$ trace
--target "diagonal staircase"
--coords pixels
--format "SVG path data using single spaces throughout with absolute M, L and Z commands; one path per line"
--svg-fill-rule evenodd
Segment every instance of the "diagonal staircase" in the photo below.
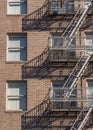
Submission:
M 81 26 L 85 20 L 87 16 L 87 14 L 91 6 L 91 2 L 87 2 L 89 1 L 85 2 L 84 3 L 83 7 L 84 6 L 83 8 L 80 7 L 77 11 L 74 17 L 66 29 L 62 35 L 63 39 L 63 46 L 66 47 L 66 50 L 68 46 L 70 46 L 73 39 L 75 35 L 75 34 Z
M 50 106 L 49 100 L 46 100 L 43 102 L 34 109 L 26 113 L 22 116 L 22 130 L 30 129 L 30 127 L 34 127 L 33 128 L 39 124 L 41 125 L 43 123 L 48 122 L 47 124 L 49 127 L 50 123 L 49 118 L 45 118 L 46 116 L 46 115 L 50 114 L 49 106 Z M 91 6 L 91 3 L 87 1 L 87 3 L 85 3 L 84 8 L 79 8 L 71 22 L 66 29 L 63 34 L 62 37 L 64 39 L 63 41 L 63 45 L 62 47 L 65 47 L 65 50 L 68 50 L 69 46 L 71 46 L 71 43 L 75 35 L 75 34 L 79 28 L 80 28 L 84 21 Z M 68 78 L 63 87 L 64 88 L 69 87 L 69 84 L 71 84 L 69 91 L 63 96 L 64 100 L 68 100 L 69 96 L 70 97 L 73 90 L 76 86 L 77 83 L 85 71 L 88 66 L 90 60 L 93 54 L 93 51 L 86 56 L 82 55 L 74 68 Z M 89 117 L 91 112 L 92 112 L 92 107 L 93 106 L 89 107 L 88 111 L 85 116 L 83 120 L 79 123 L 79 119 L 79 118 L 82 114 L 82 113 L 85 109 L 85 107 L 83 108 L 75 122 L 72 127 L 71 130 L 82 130 L 82 129 L 87 121 Z M 29 66 L 38 67 L 36 66 L 40 65 L 44 63 L 48 56 L 47 54 L 48 50 L 48 47 L 40 56 L 38 60 L 38 58 L 32 62 L 30 62 L 26 63 L 24 67 L 28 68 L 27 73 L 31 72 Z M 31 24 L 34 22 L 32 21 L 31 21 L 27 23 L 23 23 L 28 25 L 28 29 L 30 25 Z M 46 5 L 45 3 L 44 9 L 45 8 L 44 12 L 41 14 L 45 14 L 47 10 Z M 40 10 L 41 11 L 43 10 L 43 6 Z M 36 20 L 36 19 L 38 16 L 36 16 L 34 20 Z M 44 58 L 46 55 L 46 58 L 42 59 L 44 55 Z M 78 126 L 77 123 L 78 123 L 80 124 Z M 42 15 L 40 16 L 41 18 L 42 16 Z M 29 15 L 28 17 L 30 17 Z M 59 48 L 61 49 L 63 48 Z M 27 20 L 27 17 L 26 18 Z
M 45 1 L 42 7 L 39 8 L 39 9 L 36 10 L 32 13 L 25 16 L 24 18 L 22 19 L 22 29 L 24 31 L 28 30 L 29 31 L 31 29 L 31 26 L 32 26 L 32 28 L 34 28 L 35 24 L 37 25 L 37 27 L 35 27 L 35 28 L 38 28 L 38 26 L 43 17 L 45 17 L 45 15 L 48 15 L 48 0 Z M 33 25 L 33 26 L 32 25 Z
M 91 6 L 91 2 L 87 1 L 88 2 L 84 2 L 83 8 L 80 7 L 76 13 L 74 17 L 70 23 L 67 27 L 63 34 L 62 33 L 63 40 L 64 38 L 63 43 L 63 45 L 65 48 L 66 51 L 69 47 L 70 45 L 71 47 L 71 43 L 75 35 L 75 34 L 79 28 L 80 28 L 84 21 Z M 63 87 L 64 88 L 69 86 L 70 83 L 71 85 L 69 91 L 65 94 L 64 99 L 67 100 L 70 96 L 73 90 L 76 86 L 77 83 L 85 71 L 88 66 L 90 60 L 93 54 L 93 52 L 90 52 L 86 57 L 82 55 L 76 65 L 72 72 L 69 76 Z M 62 49 L 61 47 L 60 49 Z M 83 65 L 82 63 L 83 61 Z
M 62 37 L 64 37 L 64 42 L 63 46 L 65 46 L 67 50 L 70 45 L 71 47 L 71 43 L 75 34 L 77 31 L 81 26 L 85 19 L 87 15 L 87 13 L 90 7 L 91 7 L 91 3 L 89 2 L 90 3 L 85 3 L 85 7 L 83 9 L 79 9 L 76 14 L 74 18 L 73 18 L 71 22 L 63 34 Z M 76 86 L 76 84 L 83 74 L 88 66 L 90 60 L 93 54 L 93 52 L 90 52 L 86 58 L 84 62 L 83 57 L 85 56 L 81 56 L 81 57 L 77 63 L 71 74 L 69 76 L 63 87 L 63 88 L 68 87 L 68 86 L 72 81 L 71 87 L 70 85 L 70 90 L 65 94 L 64 99 L 64 100 L 68 100 L 69 96 L 70 97 L 73 90 Z M 82 114 L 86 108 L 86 104 L 83 109 L 81 111 L 74 123 L 70 130 L 82 130 L 85 125 L 87 121 L 88 120 L 93 108 L 93 106 L 89 107 L 87 112 L 86 113 L 85 117 L 81 120 L 80 119 L 82 115 Z M 82 12 L 80 17 L 78 19 L 78 15 L 81 11 Z M 83 62 L 83 66 L 81 63 Z M 80 65 L 81 64 L 81 67 Z
M 41 54 L 30 61 L 26 63 L 22 66 L 22 76 L 23 78 L 27 78 L 31 77 L 31 72 L 33 75 L 34 76 L 39 72 L 37 71 L 41 71 L 39 70 L 43 68 L 40 67 L 48 62 L 48 45 Z M 39 68 L 39 69 L 38 70 L 38 68 Z
M 77 83 L 81 77 L 84 73 L 88 66 L 90 60 L 93 54 L 92 52 L 90 55 L 89 53 L 89 55 L 85 57 L 86 56 L 81 56 L 81 57 L 72 71 L 64 85 L 63 88 L 68 87 L 69 87 L 69 84 L 72 83 L 69 89 L 69 90 L 64 97 L 65 101 L 66 100 L 70 97 L 73 90 L 76 86 Z M 83 64 L 81 63 L 84 62 Z
M 93 109 L 93 106 L 90 106 L 87 110 L 86 112 L 87 103 L 86 105 L 85 103 L 85 105 L 82 109 L 80 113 L 77 117 L 74 123 L 70 129 L 71 130 L 82 130 L 88 120 Z M 83 119 L 82 120 L 82 115 L 84 115 Z M 84 114 L 85 111 L 85 116 Z
M 21 119 L 22 123 L 21 121 L 22 126 L 21 124 L 22 130 L 30 129 L 31 125 L 33 127 L 38 124 L 36 123 L 39 122 L 43 117 L 47 117 L 46 116 L 49 112 L 49 104 L 48 93 L 47 95 L 41 104 L 40 104 L 31 110 L 22 115 Z

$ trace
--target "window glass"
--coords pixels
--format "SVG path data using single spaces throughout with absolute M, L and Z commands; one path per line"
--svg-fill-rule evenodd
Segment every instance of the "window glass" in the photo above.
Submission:
M 7 3 L 8 8 L 7 6 L 8 10 L 8 14 L 26 14 L 27 6 L 26 0 L 8 0 L 8 5 Z
M 8 61 L 26 61 L 27 57 L 27 35 L 25 34 L 21 35 L 23 34 L 13 34 L 15 35 L 11 34 L 13 35 L 9 34 L 8 37 L 8 41 L 7 42 L 8 46 L 7 50 L 8 48 L 7 53 L 8 53 L 7 58 Z
M 7 82 L 7 110 L 25 110 L 26 108 L 26 95 L 27 83 L 25 82 L 21 82 L 19 83 L 16 81 L 12 82 Z
M 62 87 L 64 86 L 65 81 L 55 81 L 52 83 L 53 87 L 53 98 L 59 100 L 57 99 L 62 99 L 63 101 L 63 99 L 69 90 L 69 86 L 70 87 L 72 83 L 69 84 L 67 88 L 63 89 Z M 61 101 L 63 102 L 59 101 L 61 102 L 55 102 L 57 101 L 53 102 L 53 107 L 58 109 L 62 109 L 63 107 L 63 109 L 67 107 L 67 108 L 72 107 L 73 107 L 73 108 L 77 106 L 77 103 L 75 101 L 67 102 L 68 101 L 65 102 Z M 76 89 L 74 90 L 73 91 L 70 97 L 70 98 L 74 98 L 75 100 L 77 93 Z
M 92 99 L 93 100 L 93 81 L 87 81 L 87 85 L 88 89 L 87 94 L 89 100 Z M 88 103 L 89 106 L 93 105 L 93 101 L 90 101 Z

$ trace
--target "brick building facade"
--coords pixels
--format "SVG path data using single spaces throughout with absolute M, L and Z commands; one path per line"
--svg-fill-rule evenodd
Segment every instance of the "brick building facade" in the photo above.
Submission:
M 70 14 L 66 12 L 56 17 L 57 14 L 51 12 L 52 16 L 51 18 L 54 23 L 48 23 L 49 19 L 45 24 L 41 21 L 35 21 L 35 12 L 37 17 L 41 12 L 38 11 L 39 8 L 43 7 L 44 1 L 36 0 L 38 1 L 30 0 L 1 0 L 0 3 L 0 85 L 0 115 L 0 130 L 25 130 L 29 129 L 36 130 L 42 129 L 47 130 L 53 129 L 54 130 L 63 130 L 65 125 L 68 130 L 69 130 L 69 122 L 67 118 L 72 114 L 74 120 L 77 114 L 78 115 L 84 103 L 87 102 L 87 92 L 92 95 L 93 74 L 92 73 L 92 62 L 90 62 L 89 67 L 86 72 L 84 77 L 79 80 L 78 86 L 81 90 L 76 92 L 86 97 L 86 98 L 81 101 L 70 101 L 70 105 L 65 105 L 71 107 L 68 109 L 63 105 L 61 109 L 57 101 L 57 106 L 60 108 L 54 107 L 57 109 L 51 122 L 51 125 L 39 126 L 31 128 L 29 124 L 30 119 L 31 118 L 27 117 L 28 122 L 28 126 L 22 128 L 22 115 L 26 112 L 30 111 L 41 103 L 47 94 L 52 83 L 53 87 L 61 86 L 66 80 L 71 71 L 75 65 L 77 61 L 77 57 L 81 55 L 82 51 L 78 51 L 70 53 L 72 55 L 72 59 L 68 59 L 69 55 L 66 51 L 62 50 L 60 53 L 61 57 L 61 61 L 55 58 L 51 52 L 47 53 L 50 57 L 49 63 L 45 58 L 43 62 L 39 61 L 43 59 L 38 56 L 42 56 L 42 54 L 46 47 L 49 43 L 49 35 L 54 36 L 60 37 L 63 31 L 74 16 L 76 14 L 72 13 Z M 76 41 L 77 44 L 85 45 L 85 41 L 88 44 L 93 44 L 93 30 L 91 22 L 90 26 L 78 31 Z M 70 8 L 68 3 L 67 9 L 73 8 L 73 2 L 75 10 L 78 10 L 80 1 L 76 0 L 74 2 L 70 0 Z M 34 17 L 32 17 L 36 23 L 31 25 L 30 17 L 28 17 L 27 25 L 23 23 L 23 20 L 27 20 L 25 16 L 30 13 L 32 16 L 34 11 Z M 67 114 L 64 120 L 63 120 L 63 116 L 65 112 L 69 113 Z M 73 55 L 75 52 L 76 60 L 73 60 Z M 88 87 L 88 85 L 91 89 L 81 89 L 84 87 Z M 85 128 L 88 130 L 92 130 L 92 124 L 90 128 Z M 85 38 L 79 40 L 78 36 Z M 64 3 L 61 3 L 60 7 L 64 5 Z M 40 58 L 35 61 L 35 57 Z M 38 61 L 40 64 L 41 65 L 36 65 Z M 30 26 L 33 26 L 30 30 L 29 31 Z M 55 92 L 55 94 L 59 94 L 59 92 Z M 93 101 L 89 101 L 90 105 Z M 57 22 L 56 19 L 61 19 Z M 29 65 L 26 66 L 26 63 L 29 63 Z M 89 121 L 92 122 L 93 118 Z M 34 30 L 34 28 L 34 24 L 36 26 Z M 47 26 L 45 25 L 49 25 L 49 29 Z M 64 122 L 62 125 L 62 119 Z M 65 54 L 67 56 L 64 58 Z M 56 106 L 56 103 L 53 104 Z M 93 16 L 91 16 L 91 14 L 89 18 Z M 42 19 L 46 17 L 42 17 Z M 36 19 L 40 19 L 39 17 Z M 27 69 L 26 71 L 26 67 L 28 67 Z M 81 93 L 82 90 L 84 91 Z M 39 23 L 42 22 L 42 24 Z M 49 18 L 50 20 L 50 15 Z M 91 20 L 92 22 L 92 17 Z M 61 30 L 60 28 L 61 25 Z M 92 100 L 92 96 L 91 99 Z

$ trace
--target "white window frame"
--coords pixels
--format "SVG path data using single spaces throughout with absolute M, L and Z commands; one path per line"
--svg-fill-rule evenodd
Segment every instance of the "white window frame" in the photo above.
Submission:
M 7 14 L 16 15 L 20 14 L 18 15 L 22 14 L 26 14 L 27 12 L 27 0 L 14 0 L 16 1 L 12 0 L 7 0 Z M 21 10 L 21 6 L 22 4 L 26 6 L 25 11 L 25 13 L 17 12 L 13 11 L 16 13 L 10 13 L 10 7 L 13 6 L 20 6 L 20 10 Z M 14 7 L 14 9 L 15 9 L 15 8 Z
M 88 45 L 87 40 L 87 36 L 91 36 L 92 37 L 93 36 L 93 32 L 89 32 L 91 33 L 85 33 L 84 38 L 85 36 L 85 43 L 86 49 L 85 53 L 86 57 L 90 52 L 91 55 L 92 50 L 87 50 L 87 46 L 90 46 L 92 48 L 93 47 L 93 43 L 92 39 L 91 38 Z M 92 43 L 90 42 L 92 41 Z
M 15 34 L 7 34 L 7 58 L 6 56 L 7 59 L 5 60 L 14 62 L 17 61 L 15 62 L 26 61 L 27 59 L 27 34 L 23 34 L 19 33 L 21 34 L 17 33 Z M 26 46 L 20 47 L 22 46 L 18 47 L 8 47 L 10 46 L 9 43 L 9 38 L 12 37 L 17 38 L 15 37 L 19 38 L 23 38 L 21 37 L 26 38 Z M 24 60 L 19 59 L 21 60 L 10 60 L 9 57 L 9 51 L 19 51 L 21 54 L 22 49 L 23 51 L 25 48 L 26 53 L 25 54 L 26 59 Z
M 27 109 L 27 82 L 22 81 L 24 82 L 20 81 L 7 81 L 6 84 L 6 111 L 22 111 Z M 9 83 L 10 83 L 14 84 L 12 83 L 17 84 L 24 84 L 25 88 L 26 92 L 25 90 L 25 95 L 20 95 L 22 94 L 18 95 L 9 95 L 8 92 L 9 87 Z M 9 103 L 8 105 L 10 99 L 11 100 L 17 100 L 15 101 L 19 100 L 19 105 L 20 103 L 20 98 L 25 98 L 25 108 L 21 109 L 23 108 L 16 109 L 18 108 L 13 109 L 9 109 L 8 107 Z
M 89 94 L 88 87 L 89 89 L 88 82 L 90 82 L 88 81 L 93 82 L 93 79 L 90 80 L 86 80 L 86 96 L 88 101 L 88 96 L 92 97 L 93 99 L 92 95 L 93 97 L 93 92 L 91 96 L 91 94 Z M 86 103 L 88 103 L 88 107 L 89 105 L 90 107 L 93 102 L 91 101 Z M 91 91 L 92 93 L 92 88 Z

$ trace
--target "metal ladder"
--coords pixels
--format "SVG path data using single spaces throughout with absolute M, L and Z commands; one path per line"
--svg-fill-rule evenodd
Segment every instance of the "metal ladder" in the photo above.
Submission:
M 64 44 L 67 49 L 70 46 L 76 32 L 80 27 L 84 21 L 86 17 L 88 11 L 91 5 L 90 1 L 89 4 L 87 4 L 83 10 L 79 9 L 76 14 L 74 18 L 73 18 L 71 22 L 63 34 L 63 37 L 65 37 Z M 70 97 L 72 92 L 76 85 L 76 84 L 83 74 L 87 67 L 90 59 L 91 59 L 91 57 L 93 54 L 93 52 L 91 53 L 87 56 L 85 61 L 83 65 L 82 65 L 80 69 L 80 65 L 82 61 L 84 56 L 81 56 L 81 57 L 75 67 L 72 72 L 69 76 L 69 77 L 65 83 L 63 87 L 64 87 L 64 88 L 69 86 L 70 82 L 72 82 L 72 83 L 69 90 L 64 97 L 65 101 L 66 100 Z M 82 115 L 86 108 L 86 105 L 85 105 L 76 119 L 73 125 L 70 130 L 82 130 L 85 125 L 87 121 L 88 120 L 93 108 L 93 106 L 89 107 L 88 110 L 88 111 L 83 119 L 84 120 L 80 120 Z M 82 12 L 82 13 L 80 17 L 79 18 L 78 20 L 78 15 L 81 10 Z
M 70 23 L 67 27 L 63 34 L 62 33 L 63 43 L 63 47 L 66 47 L 67 50 L 68 46 L 70 46 L 75 34 L 79 28 L 80 28 L 84 21 L 87 15 L 87 13 L 89 10 L 91 6 L 91 2 L 87 1 L 88 2 L 84 2 L 84 7 L 82 8 L 80 7 L 77 11 L 74 17 Z
M 73 125 L 70 129 L 71 130 L 82 130 L 84 127 L 89 118 L 91 113 L 93 109 L 93 106 L 91 106 L 89 107 L 87 112 L 84 118 L 83 119 L 82 121 L 82 115 L 86 109 L 87 104 L 85 104 L 85 105 L 82 109 L 80 113 L 76 119 Z
M 63 87 L 64 88 L 65 88 L 69 87 L 69 91 L 65 94 L 64 99 L 66 100 L 70 97 L 73 90 L 76 86 L 77 83 L 85 71 L 88 66 L 90 60 L 92 56 L 93 52 L 91 53 L 87 56 L 86 55 L 86 59 L 83 65 L 82 64 L 83 59 L 84 61 L 85 56 L 82 55 L 81 57 L 72 71 L 72 72 L 69 76 Z M 69 86 L 70 84 L 70 88 Z
M 84 21 L 86 17 L 88 11 L 91 6 L 91 2 L 88 1 L 85 3 L 84 4 L 83 10 L 82 8 L 79 8 L 76 14 L 69 25 L 68 26 L 66 30 L 64 32 L 62 36 L 62 37 L 66 39 L 62 41 L 64 42 L 64 41 L 66 42 L 62 44 L 65 45 L 66 50 L 69 46 L 70 46 L 76 32 L 82 24 Z M 81 77 L 85 71 L 88 65 L 90 59 L 93 53 L 91 52 L 86 58 L 84 63 L 81 67 L 80 64 L 81 64 L 83 59 L 84 59 L 84 56 L 81 56 L 75 67 L 72 72 L 69 76 L 63 87 L 63 88 L 68 87 L 69 87 L 70 83 L 71 85 L 68 92 L 65 94 L 64 99 L 66 100 L 70 97 L 72 92 L 76 85 L 76 84 Z

